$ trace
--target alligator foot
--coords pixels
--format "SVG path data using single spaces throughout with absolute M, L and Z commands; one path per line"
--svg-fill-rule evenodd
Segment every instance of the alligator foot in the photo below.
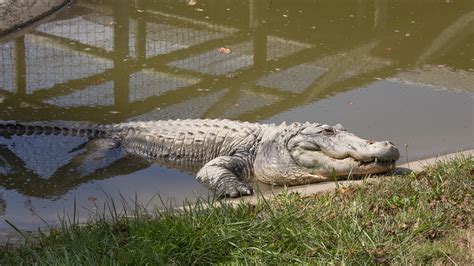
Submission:
M 217 195 L 222 198 L 228 197 L 233 198 L 239 198 L 237 197 L 252 195 L 253 193 L 253 188 L 249 185 L 243 182 L 239 181 L 233 180 L 233 182 L 228 182 L 224 183 L 221 187 L 216 190 Z
M 197 174 L 197 179 L 216 193 L 218 197 L 229 197 L 234 198 L 242 196 L 250 195 L 254 192 L 251 186 L 241 181 L 239 177 L 244 175 L 243 167 L 246 163 L 241 157 L 235 156 L 221 156 L 210 161 L 203 166 Z

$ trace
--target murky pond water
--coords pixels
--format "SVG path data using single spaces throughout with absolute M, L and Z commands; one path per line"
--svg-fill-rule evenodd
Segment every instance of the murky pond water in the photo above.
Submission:
M 196 5 L 189 5 L 187 1 L 94 1 L 79 0 L 52 18 L 17 38 L 6 36 L 0 46 L 0 120 L 67 120 L 112 123 L 130 120 L 149 120 L 179 118 L 227 118 L 259 122 L 308 121 L 332 124 L 341 123 L 352 132 L 369 139 L 390 139 L 402 149 L 402 161 L 410 160 L 474 147 L 474 9 L 471 1 L 295 1 L 274 0 L 270 1 L 234 1 L 198 0 Z M 83 214 L 94 211 L 96 205 L 101 206 L 107 194 L 118 201 L 122 198 L 132 201 L 137 200 L 145 204 L 161 204 L 157 193 L 165 200 L 171 198 L 178 202 L 200 195 L 207 196 L 209 192 L 196 182 L 193 176 L 171 169 L 124 160 L 112 164 L 103 169 L 82 175 L 72 171 L 77 150 L 86 140 L 78 138 L 45 136 L 0 138 L 0 229 L 8 227 L 5 218 L 22 228 L 28 228 L 57 220 L 57 213 L 63 213 L 76 205 Z

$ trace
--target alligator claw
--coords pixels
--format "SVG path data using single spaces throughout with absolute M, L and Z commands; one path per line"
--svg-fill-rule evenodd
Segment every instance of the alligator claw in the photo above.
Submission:
M 223 190 L 219 195 L 222 198 L 239 198 L 237 197 L 252 195 L 253 193 L 253 188 L 248 185 L 244 183 L 236 183 L 238 184 L 233 184 L 226 187 Z

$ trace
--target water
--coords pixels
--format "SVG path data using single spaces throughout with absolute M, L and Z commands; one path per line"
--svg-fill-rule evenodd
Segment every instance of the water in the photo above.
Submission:
M 79 0 L 60 13 L 18 37 L 5 36 L 0 46 L 0 119 L 5 120 L 69 120 L 112 123 L 130 120 L 148 120 L 178 118 L 227 118 L 259 122 L 308 121 L 332 124 L 341 123 L 348 129 L 365 138 L 393 140 L 402 150 L 401 162 L 430 156 L 474 147 L 474 9 L 471 1 L 329 1 L 214 1 L 200 1 L 191 7 L 186 1 L 91 1 Z M 145 165 L 128 160 L 121 160 L 93 173 L 80 173 L 73 171 L 75 151 L 85 140 L 78 138 L 31 136 L 0 140 L 0 229 L 9 227 L 3 220 L 7 219 L 21 228 L 30 228 L 59 220 L 57 214 L 70 213 L 75 204 L 83 217 L 102 206 L 107 194 L 117 201 L 123 198 L 156 207 L 162 204 L 157 194 L 165 201 L 180 202 L 210 193 L 190 176 L 173 169 Z

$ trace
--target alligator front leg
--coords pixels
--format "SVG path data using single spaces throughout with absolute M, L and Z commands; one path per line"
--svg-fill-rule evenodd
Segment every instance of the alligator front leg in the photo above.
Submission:
M 239 178 L 246 174 L 246 161 L 242 158 L 235 156 L 221 156 L 210 161 L 203 166 L 197 174 L 197 179 L 208 187 L 220 197 L 229 197 L 234 198 L 242 196 L 251 195 L 253 191 L 252 187 L 246 183 L 242 182 Z

